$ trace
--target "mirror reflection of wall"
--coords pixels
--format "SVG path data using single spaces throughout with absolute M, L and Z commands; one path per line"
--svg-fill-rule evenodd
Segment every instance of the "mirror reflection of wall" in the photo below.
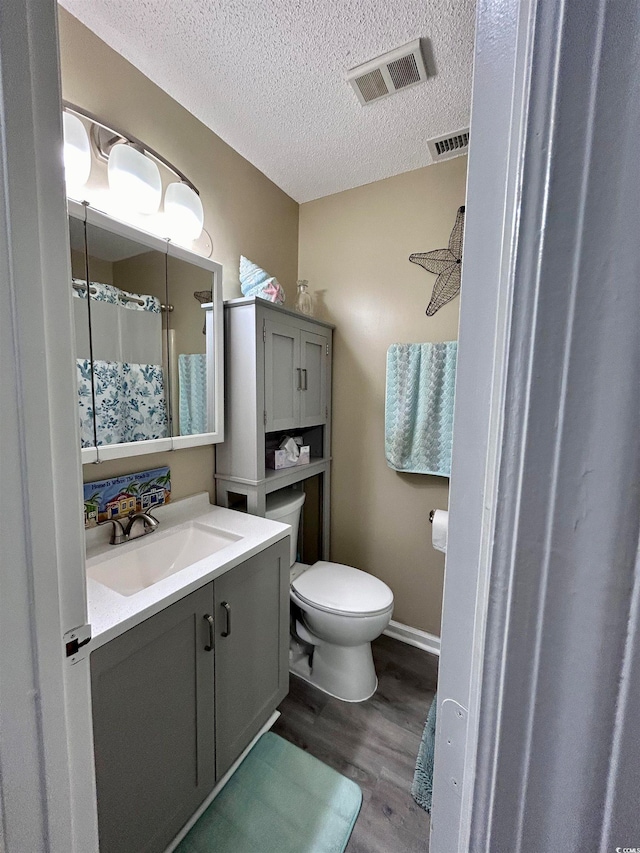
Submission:
M 185 261 L 170 254 L 167 259 L 167 300 L 172 309 L 168 315 L 171 389 L 172 436 L 194 435 L 209 432 L 214 429 L 213 407 L 213 314 L 203 306 L 212 303 L 212 272 Z
M 90 323 L 93 363 L 94 416 L 96 444 L 100 446 L 163 438 L 169 435 L 166 395 L 166 376 L 163 367 L 163 337 L 161 304 L 166 295 L 166 254 L 87 223 L 87 256 L 90 286 Z

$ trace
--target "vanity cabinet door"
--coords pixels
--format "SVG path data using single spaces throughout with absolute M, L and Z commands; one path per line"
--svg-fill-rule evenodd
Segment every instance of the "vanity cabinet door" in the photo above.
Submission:
M 91 671 L 100 853 L 161 853 L 214 787 L 214 653 L 205 649 L 209 642 L 209 617 L 213 615 L 213 583 L 205 586 L 99 648 L 91 656 Z
M 267 432 L 297 428 L 300 424 L 300 403 L 301 373 L 299 353 L 300 349 L 300 331 L 294 327 L 287 324 L 266 320 L 264 325 L 265 339 L 264 353 L 265 357 L 265 409 L 266 413 L 265 428 Z
M 328 337 L 303 330 L 300 333 L 300 361 L 302 377 L 301 387 L 300 426 L 305 427 L 314 426 L 326 423 L 328 412 L 328 395 L 327 391 L 328 363 Z
M 216 779 L 221 778 L 268 719 L 288 691 L 289 587 L 289 540 L 287 537 L 214 581 L 216 639 L 215 646 L 216 681 Z

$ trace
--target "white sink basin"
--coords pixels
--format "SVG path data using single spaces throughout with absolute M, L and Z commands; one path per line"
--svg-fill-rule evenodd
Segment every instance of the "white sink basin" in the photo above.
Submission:
M 131 596 L 215 553 L 244 538 L 198 522 L 190 522 L 171 532 L 149 534 L 129 544 L 113 547 L 113 554 L 87 567 L 88 576 L 123 596 Z

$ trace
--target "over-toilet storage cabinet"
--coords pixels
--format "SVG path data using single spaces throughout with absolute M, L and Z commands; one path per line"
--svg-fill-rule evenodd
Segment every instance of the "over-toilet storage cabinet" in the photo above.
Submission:
M 328 417 L 328 388 L 327 381 L 329 346 L 328 335 L 297 327 L 291 323 L 265 317 L 263 326 L 265 407 L 264 424 L 265 432 L 279 431 L 326 424 Z
M 234 506 L 234 497 L 245 496 L 248 513 L 265 516 L 267 494 L 321 475 L 322 557 L 328 559 L 329 551 L 331 432 L 331 397 L 332 325 L 258 298 L 243 298 L 227 301 L 224 306 L 225 336 L 225 441 L 216 448 L 217 504 L 227 507 Z M 309 464 L 280 470 L 265 467 L 265 452 L 269 437 L 289 431 L 306 435 L 311 443 L 311 460 Z
M 100 847 L 101 853 L 162 853 L 266 722 L 288 691 L 289 575 L 289 541 L 285 538 L 93 651 L 90 658 Z

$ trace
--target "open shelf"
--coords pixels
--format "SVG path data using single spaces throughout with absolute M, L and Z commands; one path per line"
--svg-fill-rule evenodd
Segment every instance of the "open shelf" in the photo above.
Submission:
M 330 458 L 324 458 L 312 457 L 308 464 L 277 470 L 271 469 L 267 469 L 265 473 L 266 489 L 268 493 L 287 486 L 316 475 L 324 470 L 327 464 L 331 462 Z

